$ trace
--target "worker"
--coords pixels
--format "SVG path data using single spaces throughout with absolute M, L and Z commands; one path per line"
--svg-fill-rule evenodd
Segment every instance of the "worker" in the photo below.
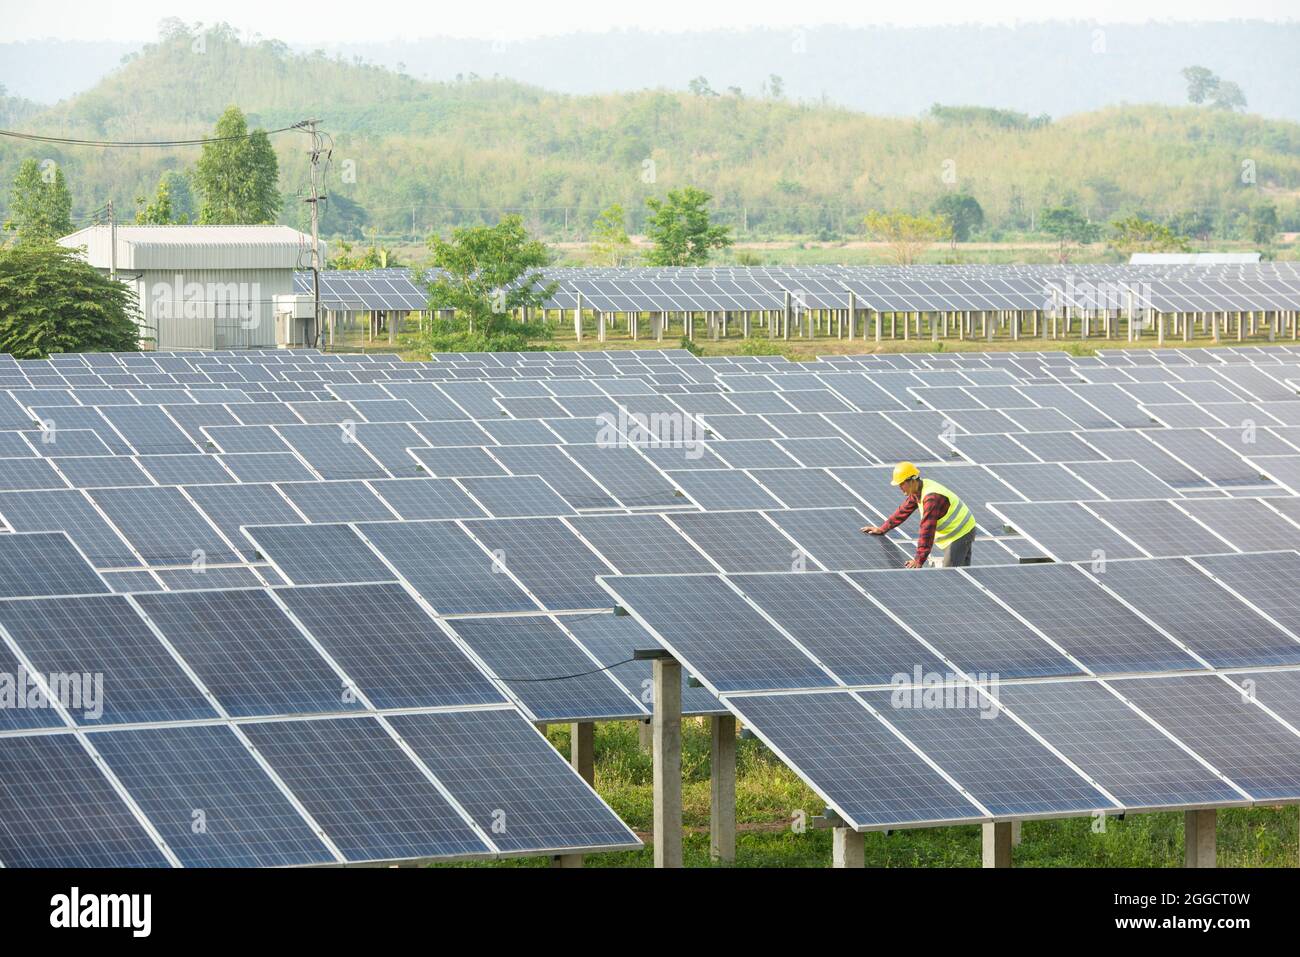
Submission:
M 922 568 L 935 545 L 943 550 L 942 567 L 969 566 L 976 532 L 976 521 L 971 511 L 955 493 L 936 481 L 922 479 L 916 466 L 909 462 L 900 462 L 894 469 L 891 484 L 900 488 L 907 498 L 889 519 L 880 526 L 866 525 L 860 531 L 874 535 L 883 535 L 904 522 L 920 505 L 922 512 L 915 556 L 905 563 L 907 568 Z

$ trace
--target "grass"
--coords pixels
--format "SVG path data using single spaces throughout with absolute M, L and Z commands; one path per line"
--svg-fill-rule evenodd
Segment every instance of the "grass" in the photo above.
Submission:
M 756 739 L 738 740 L 736 791 L 738 832 L 736 867 L 829 867 L 831 859 L 831 832 L 809 826 L 800 833 L 791 825 L 800 811 L 809 822 L 824 809 L 824 802 Z M 1158 813 L 1106 819 L 1104 832 L 1093 832 L 1091 818 L 1023 822 L 1021 845 L 1014 850 L 1014 864 L 1026 867 L 1181 867 L 1183 850 L 1182 813 Z M 648 845 L 643 851 L 589 856 L 587 867 L 651 867 L 652 789 L 650 756 L 639 748 L 637 726 L 630 722 L 606 722 L 596 727 L 596 790 Z M 1300 820 L 1296 806 L 1220 810 L 1218 817 L 1218 864 L 1224 867 L 1294 867 L 1300 854 Z M 978 825 L 868 833 L 864 839 L 868 867 L 979 867 L 981 862 L 981 837 Z M 683 721 L 683 783 L 684 859 L 688 867 L 717 867 L 709 858 L 709 732 L 701 719 Z M 500 862 L 452 865 L 470 867 L 515 867 L 546 866 L 546 858 L 523 858 Z M 561 753 L 568 755 L 569 727 L 550 726 L 547 736 Z

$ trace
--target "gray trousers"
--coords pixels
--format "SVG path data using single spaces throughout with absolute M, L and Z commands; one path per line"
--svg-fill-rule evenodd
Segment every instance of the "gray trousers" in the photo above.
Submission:
M 969 532 L 954 541 L 944 550 L 942 558 L 938 564 L 942 567 L 953 567 L 970 566 L 971 562 L 973 543 L 976 536 L 976 529 L 972 528 Z

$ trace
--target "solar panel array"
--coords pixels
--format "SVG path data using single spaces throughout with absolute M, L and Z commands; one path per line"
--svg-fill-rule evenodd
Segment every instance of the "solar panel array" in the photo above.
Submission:
M 1291 562 L 1273 553 L 1300 525 L 1295 462 L 1300 461 L 1300 350 L 1284 346 L 1103 353 L 923 353 L 832 356 L 801 364 L 778 357 L 696 357 L 684 351 L 435 355 L 427 361 L 303 351 L 67 355 L 39 361 L 0 360 L 0 519 L 0 613 L 6 657 L 81 672 L 111 644 L 118 667 L 148 665 L 106 705 L 101 725 L 22 713 L 0 737 L 17 762 L 47 761 L 61 784 L 0 792 L 0 826 L 65 800 L 69 767 L 95 769 L 68 807 L 103 801 L 121 818 L 113 847 L 77 839 L 43 861 L 330 862 L 627 846 L 636 842 L 527 723 L 649 718 L 650 667 L 631 654 L 653 641 L 637 618 L 613 613 L 629 583 L 654 581 L 652 600 L 698 645 L 673 647 L 704 686 L 682 688 L 686 714 L 737 713 L 860 827 L 1168 806 L 1199 788 L 1208 805 L 1288 796 L 1229 774 L 1190 741 L 1163 750 L 1169 780 L 1124 783 L 1123 751 L 1108 760 L 1047 718 L 1058 704 L 1130 735 L 1139 691 L 1175 679 L 1171 695 L 1216 701 L 1199 680 L 1234 681 L 1243 669 L 1283 682 L 1300 643 L 1276 589 L 1245 599 L 1235 561 Z M 901 458 L 960 492 L 980 521 L 975 570 L 940 579 L 895 571 L 911 554 L 910 531 L 869 539 L 858 532 L 898 507 L 887 472 Z M 881 719 L 891 676 L 917 668 L 1000 673 L 1015 721 Z M 281 817 L 281 832 L 256 847 L 195 845 L 166 814 L 228 778 Z M 505 770 L 538 768 L 513 812 L 528 828 L 501 840 L 481 816 Z M 0 864 L 38 863 L 21 828 L 0 844 Z M 988 751 L 1022 770 L 1019 784 L 962 756 Z M 881 770 L 922 804 L 897 817 L 897 795 L 871 783 Z M 1195 612 L 1172 618 L 1145 590 L 1154 582 Z M 192 755 L 225 753 L 235 771 L 212 775 Z M 1169 724 L 1142 712 L 1143 736 L 1169 742 Z M 1079 630 L 1074 599 L 1107 626 Z M 22 613 L 39 603 L 56 636 Z M 47 817 L 41 835 L 75 826 Z M 1226 621 L 1251 622 L 1233 641 Z M 377 801 L 369 819 L 348 809 Z M 377 767 L 389 790 L 372 794 Z
M 888 571 L 829 573 L 605 577 L 601 582 L 674 656 L 811 785 L 849 826 L 862 830 L 1184 808 L 1300 802 L 1300 639 L 1293 610 L 1281 621 L 1272 612 L 1293 606 L 1273 584 L 1300 568 L 1300 553 L 1276 553 L 1116 561 L 1103 568 L 1065 563 L 995 566 L 921 575 Z M 1266 561 L 1281 574 L 1257 576 Z

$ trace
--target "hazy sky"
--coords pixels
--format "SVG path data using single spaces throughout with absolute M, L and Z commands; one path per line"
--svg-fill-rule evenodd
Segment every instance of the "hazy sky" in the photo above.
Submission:
M 56 5 L 0 0 L 0 42 L 43 38 L 138 41 L 154 38 L 159 20 L 171 16 L 207 23 L 225 21 L 242 31 L 280 39 L 293 44 L 384 41 L 448 35 L 507 40 L 574 32 L 632 28 L 672 32 L 750 26 L 793 27 L 826 24 L 911 26 L 975 22 L 1005 24 L 1018 20 L 1075 19 L 1108 22 L 1158 20 L 1295 19 L 1295 0 L 1121 0 L 1102 0 L 1044 5 L 1041 0 L 928 0 L 922 3 L 865 3 L 861 0 L 730 0 L 703 4 L 698 0 L 479 0 L 473 3 L 394 0 L 371 7 L 359 0 L 311 0 L 273 5 L 257 0 L 64 0 Z

